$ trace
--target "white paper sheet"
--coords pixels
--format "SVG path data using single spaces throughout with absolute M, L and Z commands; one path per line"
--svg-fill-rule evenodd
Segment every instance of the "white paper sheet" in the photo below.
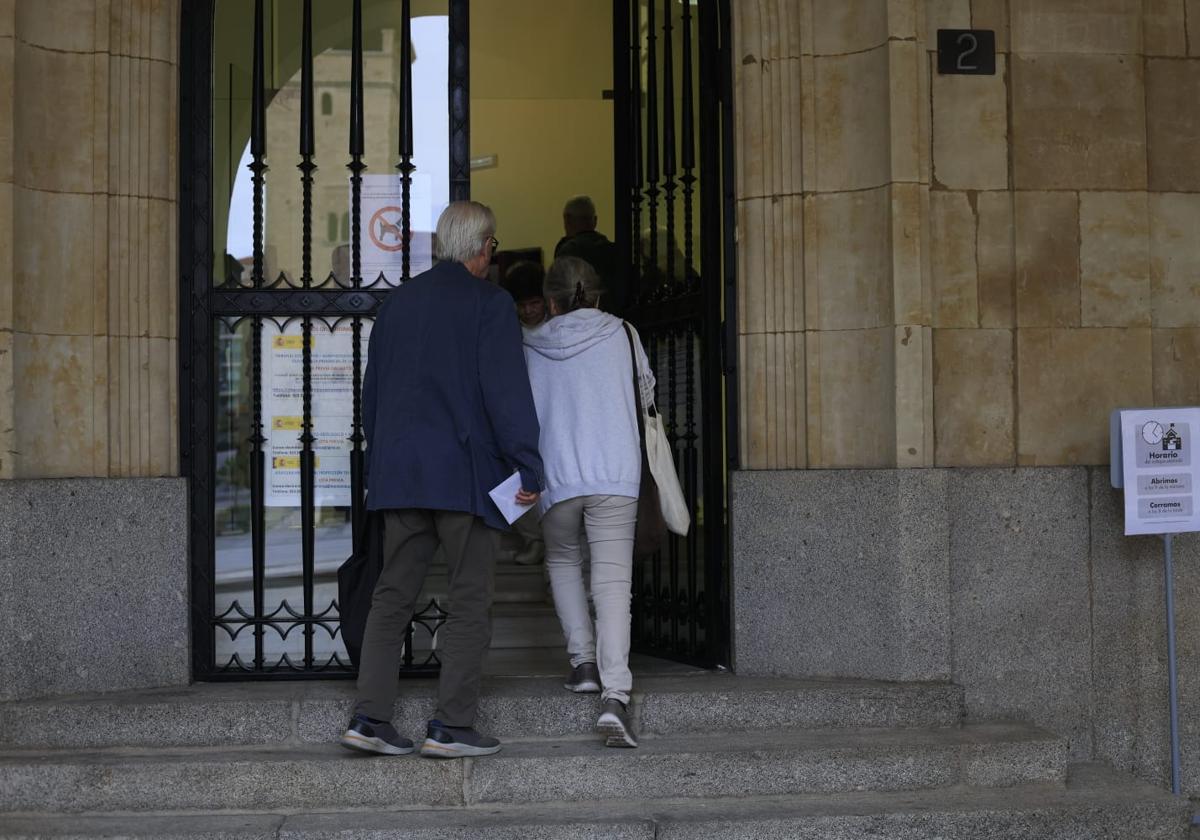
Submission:
M 519 504 L 516 500 L 516 494 L 522 489 L 520 471 L 515 471 L 510 477 L 491 490 L 489 494 L 508 523 L 512 524 L 533 506 L 533 503 L 527 504 Z

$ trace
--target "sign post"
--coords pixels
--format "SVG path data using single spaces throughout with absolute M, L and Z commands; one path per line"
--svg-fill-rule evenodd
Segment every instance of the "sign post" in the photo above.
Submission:
M 1200 457 L 1194 457 L 1192 451 L 1200 434 L 1200 408 L 1126 409 L 1115 411 L 1112 417 L 1112 484 L 1124 488 L 1125 535 L 1161 535 L 1163 540 L 1169 683 L 1169 702 L 1172 775 L 1172 791 L 1181 794 L 1177 678 L 1173 586 L 1173 534 L 1200 531 L 1200 508 L 1196 496 L 1200 483 Z

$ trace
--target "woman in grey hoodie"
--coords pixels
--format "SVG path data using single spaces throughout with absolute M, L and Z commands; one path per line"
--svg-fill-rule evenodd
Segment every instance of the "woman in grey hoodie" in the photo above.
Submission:
M 544 290 L 552 318 L 524 334 L 525 355 L 541 432 L 539 446 L 545 468 L 545 488 L 540 501 L 548 571 L 572 669 L 565 687 L 576 692 L 602 690 L 602 711 L 596 725 L 609 746 L 637 746 L 626 712 L 633 680 L 628 666 L 633 548 L 641 463 L 631 350 L 623 320 L 596 308 L 604 288 L 595 270 L 580 258 L 564 257 L 555 261 L 545 277 Z M 636 331 L 632 332 L 643 406 L 653 404 L 655 381 Z M 589 615 L 580 555 L 581 528 L 590 547 L 591 591 L 596 617 L 594 628 Z

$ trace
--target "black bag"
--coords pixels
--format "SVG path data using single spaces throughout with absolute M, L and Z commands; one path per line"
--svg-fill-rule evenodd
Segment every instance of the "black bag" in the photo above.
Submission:
M 667 533 L 667 526 L 662 513 L 658 488 L 650 469 L 645 440 L 644 415 L 637 365 L 636 353 L 631 329 L 626 322 L 625 327 L 630 349 L 633 377 L 632 382 L 634 391 L 641 456 L 641 473 L 634 541 L 634 557 L 639 558 L 650 557 L 661 549 Z
M 375 587 L 381 572 L 383 563 L 383 517 L 380 511 L 367 511 L 365 518 L 361 546 L 338 568 L 338 600 L 342 638 L 352 663 L 358 667 L 365 628 Z

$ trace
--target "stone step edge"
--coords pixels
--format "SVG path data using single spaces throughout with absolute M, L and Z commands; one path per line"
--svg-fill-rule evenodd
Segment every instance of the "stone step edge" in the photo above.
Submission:
M 204 813 L 219 808 L 355 808 L 373 805 L 427 808 L 490 802 L 602 802 L 608 800 L 673 798 L 684 795 L 698 803 L 721 796 L 867 790 L 913 790 L 962 786 L 999 787 L 1065 780 L 1066 742 L 1030 727 L 996 724 L 957 730 L 861 732 L 850 740 L 845 733 L 766 733 L 757 738 L 733 733 L 704 739 L 678 738 L 645 743 L 637 750 L 609 749 L 601 741 L 512 745 L 497 756 L 442 762 L 413 755 L 393 758 L 352 756 L 336 745 L 245 752 L 215 751 L 180 753 L 9 757 L 0 760 L 1 809 L 7 812 L 115 812 L 169 809 Z
M 734 729 L 714 731 L 698 737 L 695 733 L 640 734 L 638 750 L 613 750 L 634 758 L 650 752 L 694 754 L 736 752 L 848 749 L 888 744 L 917 749 L 954 745 L 962 747 L 992 743 L 1024 743 L 1065 744 L 1065 739 L 1043 728 L 1017 721 L 966 721 L 956 725 L 924 727 L 828 727 L 766 732 Z M 210 745 L 154 747 L 40 748 L 0 748 L 0 775 L 7 765 L 35 762 L 39 764 L 68 764 L 97 761 L 186 761 L 229 756 L 230 761 L 258 756 L 262 761 L 308 760 L 335 760 L 348 754 L 331 749 L 337 741 L 293 741 L 256 744 Z M 542 749 L 553 750 L 545 755 L 561 757 L 596 746 L 602 739 L 592 731 L 564 736 L 509 737 L 502 740 L 501 758 L 527 757 Z M 377 760 L 415 760 L 412 756 L 382 757 Z M 465 759 L 467 765 L 489 758 Z M 419 748 L 420 738 L 412 737 Z
M 22 707 L 62 707 L 103 704 L 118 705 L 219 705 L 251 702 L 293 703 L 353 696 L 354 682 L 348 679 L 335 680 L 260 682 L 198 682 L 188 686 L 149 688 L 107 693 L 93 693 L 0 701 L 0 715 L 8 709 Z M 634 676 L 633 700 L 662 695 L 674 696 L 692 693 L 827 693 L 833 695 L 878 693 L 878 699 L 942 695 L 964 696 L 964 688 L 948 681 L 898 682 L 852 679 L 744 677 L 725 671 L 670 675 Z M 565 665 L 562 675 L 490 676 L 484 678 L 482 695 L 517 696 L 563 695 L 562 680 L 566 675 Z M 407 698 L 423 699 L 435 696 L 437 689 L 436 677 L 402 680 L 400 702 Z
M 354 688 L 350 682 L 322 682 L 308 685 L 206 684 L 186 688 L 38 700 L 0 704 L 0 749 L 40 750 L 201 745 L 320 743 L 336 737 L 348 719 Z M 636 682 L 630 709 L 635 729 L 652 734 L 707 731 L 715 726 L 740 731 L 866 726 L 950 726 L 962 722 L 963 690 L 950 683 L 881 683 L 866 681 L 810 681 L 736 677 L 724 673 L 645 678 Z M 566 693 L 559 677 L 493 678 L 484 684 L 479 725 L 506 740 L 531 736 L 559 738 L 588 733 L 599 709 L 597 696 Z M 393 714 L 393 722 L 409 737 L 420 734 L 435 704 L 436 684 L 424 680 L 403 686 Z
M 443 808 L 353 809 L 181 812 L 91 813 L 66 814 L 14 813 L 0 815 L 0 837 L 119 836 L 131 838 L 186 837 L 282 837 L 314 833 L 324 838 L 334 831 L 396 829 L 399 821 L 415 832 L 445 829 L 447 819 L 462 828 L 518 828 L 528 826 L 646 825 L 651 839 L 663 825 L 802 820 L 829 818 L 899 818 L 907 816 L 968 816 L 972 814 L 1082 812 L 1104 819 L 1106 813 L 1134 806 L 1145 816 L 1148 809 L 1179 826 L 1178 838 L 1185 838 L 1191 804 L 1101 762 L 1069 764 L 1065 784 L 1035 783 L 1002 788 L 954 787 L 922 791 L 856 792 L 713 798 L 700 803 L 689 798 L 592 803 L 478 804 Z

